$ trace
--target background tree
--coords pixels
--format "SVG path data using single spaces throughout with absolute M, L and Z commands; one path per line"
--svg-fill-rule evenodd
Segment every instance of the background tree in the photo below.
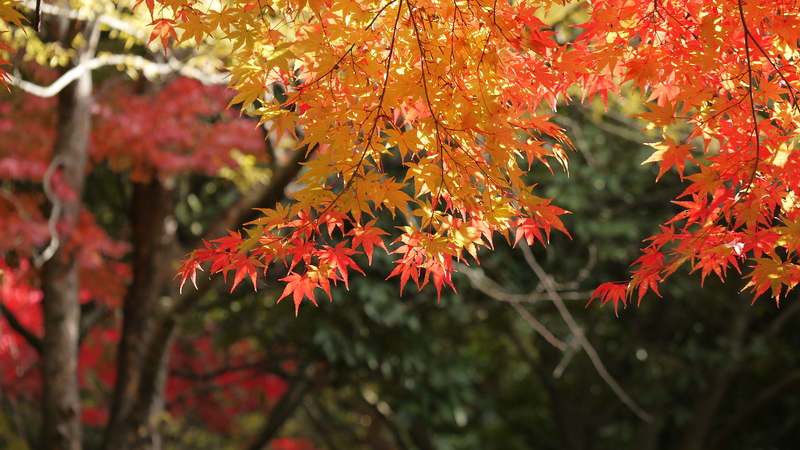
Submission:
M 198 291 L 182 301 L 172 280 L 178 256 L 197 246 L 203 233 L 215 235 L 247 219 L 253 206 L 274 204 L 296 172 L 300 158 L 284 157 L 279 137 L 266 143 L 253 124 L 224 109 L 229 98 L 222 87 L 203 87 L 199 82 L 173 77 L 181 73 L 218 84 L 224 75 L 215 68 L 222 62 L 209 45 L 198 50 L 204 56 L 193 56 L 192 52 L 164 57 L 147 49 L 143 15 L 131 12 L 134 5 L 100 3 L 73 9 L 69 4 L 43 5 L 42 31 L 16 29 L 9 38 L 16 64 L 11 83 L 43 99 L 15 94 L 4 101 L 5 218 L 2 225 L 10 239 L 3 253 L 4 285 L 14 287 L 3 302 L 6 319 L 28 343 L 16 339 L 9 342 L 4 381 L 13 386 L 36 361 L 28 351 L 18 355 L 16 348 L 35 348 L 41 357 L 42 415 L 41 448 L 80 448 L 84 440 L 102 448 L 161 448 L 160 428 L 165 399 L 168 353 L 181 314 L 203 295 Z M 93 381 L 78 367 L 87 360 L 117 367 L 104 367 Z M 259 402 L 253 397 L 250 408 L 269 407 L 281 393 L 280 384 Z M 89 425 L 106 425 L 101 437 L 82 436 L 82 417 Z M 197 208 L 199 194 L 215 202 L 217 209 L 204 215 Z M 81 392 L 88 389 L 97 394 L 82 415 Z M 275 380 L 261 371 L 251 376 L 251 382 L 275 384 Z M 45 66 L 48 60 L 65 66 L 53 72 Z M 107 66 L 122 66 L 129 74 L 109 70 Z M 236 182 L 248 189 L 245 196 L 236 187 Z M 112 359 L 101 358 L 107 351 L 117 355 Z M 13 300 L 21 289 L 23 302 Z M 41 302 L 42 314 L 31 308 Z

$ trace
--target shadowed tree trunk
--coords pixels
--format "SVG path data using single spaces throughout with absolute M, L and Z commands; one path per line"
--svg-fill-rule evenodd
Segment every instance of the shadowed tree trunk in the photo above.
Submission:
M 122 334 L 118 352 L 117 377 L 112 402 L 110 418 L 103 444 L 103 449 L 116 450 L 131 448 L 143 448 L 156 450 L 161 448 L 158 424 L 148 419 L 163 409 L 163 389 L 159 389 L 147 398 L 139 398 L 142 371 L 146 364 L 157 372 L 164 372 L 165 358 L 161 358 L 157 361 L 147 361 L 144 356 L 152 340 L 156 324 L 162 311 L 162 297 L 169 293 L 168 287 L 174 271 L 172 264 L 176 255 L 175 235 L 177 224 L 174 214 L 175 204 L 172 189 L 155 176 L 149 183 L 135 183 L 131 211 L 133 254 L 132 258 L 133 280 L 124 300 L 123 308 L 124 316 Z M 134 414 L 135 404 L 144 402 L 145 417 Z
M 182 295 L 178 295 L 173 280 L 180 254 L 190 250 L 179 248 L 176 236 L 177 223 L 174 216 L 175 203 L 172 189 L 155 177 L 149 184 L 135 184 L 131 211 L 133 254 L 133 281 L 124 300 L 124 320 L 118 358 L 118 375 L 113 395 L 110 418 L 101 449 L 106 450 L 160 450 L 161 446 L 158 418 L 164 407 L 164 390 L 170 346 L 183 316 L 215 284 L 209 277 L 198 280 L 198 290 L 188 286 Z M 228 228 L 233 229 L 252 219 L 254 207 L 271 207 L 283 197 L 285 187 L 293 180 L 307 156 L 305 152 L 299 150 L 287 164 L 276 169 L 276 174 L 268 185 L 249 196 L 244 196 L 210 228 L 216 230 Z

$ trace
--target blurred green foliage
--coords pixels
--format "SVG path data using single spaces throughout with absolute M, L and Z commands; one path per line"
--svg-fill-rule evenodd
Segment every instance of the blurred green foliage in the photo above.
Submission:
M 187 324 L 185 339 L 191 339 L 192 330 L 215 328 L 221 348 L 240 339 L 251 339 L 269 360 L 288 361 L 299 367 L 318 364 L 312 389 L 289 418 L 284 430 L 310 439 L 321 449 L 616 449 L 620 448 L 659 449 L 709 448 L 747 405 L 798 367 L 800 338 L 794 333 L 793 298 L 786 299 L 779 310 L 770 300 L 752 301 L 733 278 L 726 285 L 710 277 L 701 288 L 698 274 L 680 274 L 661 287 L 663 299 L 652 295 L 615 316 L 612 308 L 586 307 L 586 297 L 567 304 L 612 375 L 637 403 L 657 418 L 653 425 L 643 422 L 624 406 L 595 370 L 585 353 L 579 350 L 570 359 L 535 333 L 513 308 L 474 289 L 465 276 L 454 278 L 458 293 L 446 293 L 438 303 L 433 288 L 417 292 L 413 287 L 400 296 L 396 279 L 382 279 L 392 266 L 390 258 L 378 252 L 365 277 L 352 278 L 349 291 L 336 287 L 331 304 L 322 299 L 318 309 L 306 305 L 295 320 L 289 302 L 274 304 L 281 290 L 279 269 L 272 269 L 259 293 L 239 288 L 232 303 L 222 294 L 206 300 L 207 308 L 196 312 Z M 676 174 L 671 172 L 656 185 L 654 167 L 640 165 L 650 152 L 636 132 L 608 133 L 631 125 L 610 117 L 570 108 L 560 111 L 563 125 L 580 130 L 579 151 L 572 155 L 568 173 L 535 167 L 530 176 L 541 196 L 555 198 L 554 203 L 573 212 L 563 219 L 573 238 L 554 233 L 550 245 L 533 247 L 537 259 L 566 291 L 585 294 L 603 281 L 624 280 L 644 240 L 676 212 L 668 203 L 683 190 Z M 797 388 L 755 413 L 723 449 L 790 449 L 800 438 Z M 510 293 L 526 294 L 542 288 L 520 252 L 498 236 L 494 251 L 481 251 L 479 269 Z M 543 300 L 525 307 L 554 334 L 569 344 L 574 339 L 552 302 Z

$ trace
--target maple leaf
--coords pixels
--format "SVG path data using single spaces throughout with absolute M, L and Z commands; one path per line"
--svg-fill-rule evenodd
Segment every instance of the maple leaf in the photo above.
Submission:
M 172 37 L 175 41 L 179 41 L 174 28 L 175 22 L 173 19 L 161 18 L 153 21 L 149 25 L 153 26 L 153 30 L 147 43 L 148 45 L 158 38 L 161 40 L 162 47 L 165 55 L 167 54 L 168 44 L 169 38 Z
M 196 252 L 192 252 L 187 258 L 181 261 L 181 265 L 177 274 L 176 277 L 180 276 L 180 283 L 179 292 L 181 293 L 186 280 L 190 278 L 196 290 L 197 289 L 196 276 L 196 272 L 199 268 L 202 272 L 202 268 L 195 258 Z
M 743 289 L 751 288 L 756 298 L 764 293 L 768 290 L 771 290 L 771 294 L 778 304 L 785 286 L 787 292 L 797 286 L 800 281 L 800 265 L 794 263 L 789 260 L 785 261 L 781 260 L 777 255 L 773 255 L 769 258 L 757 258 L 753 260 L 755 263 L 750 273 L 744 277 L 750 279 L 747 284 Z
M 387 278 L 388 279 L 398 275 L 400 276 L 400 296 L 409 279 L 413 279 L 418 288 L 420 287 L 420 269 L 425 265 L 426 255 L 424 249 L 420 247 L 423 239 L 420 233 L 415 231 L 402 234 L 398 241 L 405 243 L 401 247 L 391 252 L 404 255 L 399 260 L 395 261 L 397 265 Z
M 232 287 L 231 288 L 231 294 L 243 279 L 246 273 L 252 282 L 254 291 L 257 291 L 257 286 L 256 282 L 257 278 L 256 267 L 264 267 L 264 264 L 252 257 L 248 258 L 245 258 L 244 261 L 236 261 L 236 270 Z
M 278 302 L 291 294 L 294 301 L 296 317 L 299 313 L 299 308 L 300 304 L 304 298 L 308 298 L 316 306 L 318 306 L 313 292 L 315 288 L 320 287 L 318 281 L 314 280 L 307 273 L 303 274 L 291 273 L 285 277 L 280 279 L 280 281 L 285 281 L 286 285 L 282 294 L 277 301 Z
M 194 39 L 198 49 L 205 38 L 207 36 L 213 31 L 212 24 L 200 21 L 190 20 L 186 19 L 176 26 L 184 30 L 182 34 L 179 42 L 183 42 Z M 164 41 L 162 36 L 162 45 Z M 174 38 L 174 30 L 172 34 Z M 153 39 L 151 35 L 151 41 Z
M 642 165 L 653 162 L 661 162 L 658 175 L 656 181 L 660 179 L 663 174 L 674 166 L 677 170 L 682 181 L 684 177 L 684 171 L 686 160 L 696 162 L 690 152 L 694 147 L 690 145 L 678 145 L 671 137 L 664 135 L 665 142 L 655 143 L 646 143 L 657 150 L 641 164 Z
M 327 264 L 330 270 L 338 272 L 340 277 L 345 283 L 345 287 L 349 290 L 348 275 L 348 267 L 364 275 L 365 274 L 349 256 L 360 253 L 350 248 L 344 247 L 348 242 L 340 242 L 336 247 L 332 247 L 325 245 L 322 250 L 316 251 L 317 256 L 321 262 Z
M 676 122 L 679 112 L 677 111 L 678 105 L 677 103 L 667 102 L 663 106 L 657 105 L 651 103 L 647 105 L 651 110 L 653 112 L 634 115 L 634 117 L 639 117 L 648 121 L 648 128 L 666 127 Z
M 594 291 L 587 305 L 591 303 L 594 299 L 599 297 L 601 306 L 605 305 L 608 301 L 612 301 L 615 313 L 618 317 L 618 308 L 621 303 L 623 307 L 627 307 L 627 301 L 629 293 L 630 282 L 606 282 L 597 287 Z
M 21 3 L 21 2 L 14 0 L 5 0 L 0 3 L 0 20 L 14 24 L 19 28 L 24 28 L 22 21 L 28 22 L 28 19 L 18 11 L 14 7 Z M 2 31 L 0 34 L 4 33 L 7 31 Z
M 137 0 L 134 6 L 134 10 L 140 3 L 145 2 L 151 17 L 152 18 L 154 17 L 155 1 L 156 0 Z
M 293 256 L 289 268 L 290 272 L 298 265 L 300 261 L 304 261 L 306 265 L 310 264 L 312 256 L 316 251 L 317 245 L 314 241 L 300 238 L 296 238 L 289 243 L 288 248 L 284 248 L 285 256 Z
M 0 68 L 0 83 L 1 81 L 10 93 L 10 88 L 7 81 L 10 81 L 10 77 L 6 71 Z M 0 51 L 9 51 L 13 53 L 17 53 L 13 48 L 9 46 L 4 42 L 0 40 Z M 0 56 L 0 66 L 5 65 L 11 65 L 11 63 Z M 0 35 L 5 33 L 8 31 L 0 31 Z M 0 17 L 2 17 L 2 13 L 0 11 Z
M 352 248 L 356 250 L 359 246 L 363 246 L 364 252 L 367 255 L 370 266 L 372 263 L 372 258 L 374 246 L 378 246 L 388 253 L 388 251 L 383 240 L 380 236 L 383 235 L 389 235 L 389 233 L 381 229 L 374 226 L 378 219 L 374 219 L 363 226 L 359 225 L 350 230 L 347 234 L 353 236 L 352 241 Z
M 237 253 L 289 256 L 291 271 L 303 260 L 306 268 L 328 248 L 312 244 L 325 229 L 352 237 L 350 250 L 363 249 L 371 263 L 375 246 L 386 247 L 375 221 L 361 227 L 362 216 L 375 217 L 382 210 L 419 217 L 426 232 L 402 233 L 401 258 L 392 273 L 423 286 L 430 279 L 448 286 L 446 258 L 459 257 L 464 248 L 476 258 L 477 248 L 498 232 L 519 241 L 548 243 L 551 227 L 567 233 L 559 217 L 564 211 L 529 193 L 524 166 L 555 157 L 565 166 L 569 139 L 539 106 L 558 107 L 560 99 L 571 100 L 570 86 L 580 86 L 582 100 L 600 96 L 607 108 L 608 92 L 639 91 L 649 111 L 638 115 L 647 129 L 664 128 L 664 137 L 644 163 L 660 163 L 656 182 L 672 167 L 688 185 L 677 203 L 685 209 L 666 224 L 686 219 L 683 230 L 655 235 L 652 250 L 674 245 L 678 256 L 668 263 L 649 262 L 633 274 L 631 292 L 652 290 L 682 262 L 713 253 L 695 267 L 703 274 L 724 273 L 727 266 L 765 255 L 781 244 L 775 224 L 795 221 L 789 188 L 797 159 L 792 147 L 800 117 L 791 83 L 797 68 L 785 55 L 796 48 L 793 31 L 777 2 L 740 2 L 746 11 L 726 22 L 694 9 L 676 15 L 674 22 L 652 22 L 652 4 L 635 0 L 622 5 L 604 0 L 593 3 L 586 15 L 585 32 L 567 45 L 558 45 L 534 6 L 516 1 L 496 9 L 477 8 L 469 17 L 457 15 L 457 8 L 433 1 L 422 11 L 407 11 L 391 2 L 376 11 L 373 4 L 289 0 L 282 10 L 250 1 L 198 10 L 187 0 L 145 0 L 150 13 L 159 8 L 165 18 L 154 20 L 150 43 L 159 37 L 164 48 L 179 26 L 182 40 L 214 35 L 231 40 L 231 87 L 238 91 L 231 103 L 253 112 L 271 133 L 297 135 L 296 128 L 305 132 L 297 148 L 317 149 L 300 178 L 308 186 L 293 195 L 293 205 L 278 208 L 255 222 L 262 227 L 236 250 L 220 244 L 213 249 L 218 256 L 199 254 L 223 274 L 248 261 Z M 728 240 L 710 241 L 685 229 L 697 225 L 708 231 L 720 220 L 745 233 L 733 245 L 742 245 L 742 254 L 717 259 Z M 322 261 L 312 276 L 320 285 L 343 278 L 351 266 Z M 399 154 L 405 173 L 397 183 L 384 169 L 389 154 Z M 689 142 L 697 138 L 705 143 L 707 156 L 698 162 Z M 293 32 L 256 18 L 256 11 L 267 11 Z M 382 14 L 398 16 L 397 26 L 376 26 Z M 699 165 L 700 173 L 685 175 L 687 161 Z M 331 9 L 340 15 L 321 17 L 314 14 Z M 285 89 L 279 100 L 272 89 L 278 84 Z M 669 14 L 675 4 L 660 5 Z M 676 133 L 687 134 L 676 143 Z
M 427 283 L 428 275 L 432 278 L 437 294 L 437 300 L 441 300 L 441 291 L 443 286 L 448 285 L 456 293 L 456 289 L 452 281 L 452 273 L 454 270 L 452 266 L 452 256 L 445 253 L 440 253 L 437 258 L 430 258 L 425 266 L 426 271 L 425 276 L 425 280 L 423 284 Z
M 550 239 L 546 240 L 543 236 L 540 230 L 542 227 L 537 220 L 529 218 L 519 218 L 515 224 L 515 228 L 516 228 L 514 245 L 516 246 L 523 237 L 529 245 L 533 245 L 536 238 L 545 245 Z

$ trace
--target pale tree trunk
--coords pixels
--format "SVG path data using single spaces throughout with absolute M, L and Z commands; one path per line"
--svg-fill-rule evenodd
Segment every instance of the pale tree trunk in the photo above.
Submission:
M 82 443 L 79 391 L 77 377 L 80 320 L 79 283 L 77 248 L 70 245 L 70 235 L 78 221 L 82 207 L 81 196 L 84 184 L 88 155 L 89 138 L 91 129 L 92 83 L 91 73 L 87 71 L 58 95 L 58 119 L 52 168 L 61 172 L 63 180 L 69 187 L 71 192 L 60 199 L 55 193 L 51 195 L 52 206 L 51 213 L 58 216 L 60 224 L 57 249 L 42 267 L 42 284 L 43 296 L 42 305 L 45 333 L 42 341 L 43 415 L 42 448 L 48 450 L 80 450 Z M 92 54 L 98 37 L 90 24 L 85 42 L 89 42 L 86 46 L 76 49 L 78 63 Z M 73 34 L 65 22 L 61 39 L 63 43 L 72 41 Z

